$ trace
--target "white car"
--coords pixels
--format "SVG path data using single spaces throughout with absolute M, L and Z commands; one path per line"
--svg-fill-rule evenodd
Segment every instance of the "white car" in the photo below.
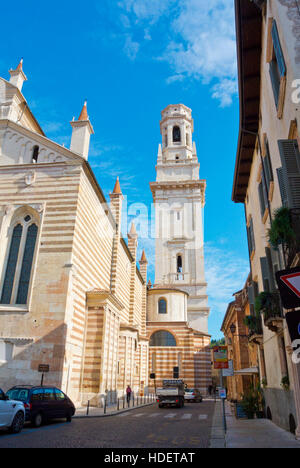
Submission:
M 13 433 L 19 433 L 22 429 L 24 424 L 25 418 L 25 410 L 23 402 L 13 400 L 9 400 L 9 398 L 0 388 L 0 429 L 9 429 Z
M 201 394 L 199 390 L 197 389 L 192 389 L 186 388 L 185 391 L 184 399 L 187 401 L 194 402 L 202 402 L 203 399 Z

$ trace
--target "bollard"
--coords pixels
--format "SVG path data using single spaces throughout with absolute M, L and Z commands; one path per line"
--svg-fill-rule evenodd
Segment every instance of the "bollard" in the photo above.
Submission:
M 123 396 L 123 410 L 125 407 L 125 396 Z
M 119 398 L 117 398 L 117 411 L 119 411 Z
M 90 400 L 88 400 L 87 411 L 86 415 L 88 416 L 89 414 Z
M 107 396 L 105 397 L 104 410 L 104 414 L 106 414 L 107 399 Z

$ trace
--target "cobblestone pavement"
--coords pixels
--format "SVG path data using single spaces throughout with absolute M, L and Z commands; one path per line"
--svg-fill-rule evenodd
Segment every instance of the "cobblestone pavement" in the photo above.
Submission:
M 205 401 L 201 403 L 187 403 L 183 409 L 171 408 L 159 409 L 157 404 L 141 408 L 117 415 L 106 417 L 79 419 L 73 419 L 72 423 L 54 421 L 38 429 L 26 426 L 19 435 L 11 435 L 4 432 L 0 433 L 0 448 L 9 447 L 25 447 L 36 448 L 47 447 L 52 448 L 66 447 L 133 448 L 208 448 L 210 439 L 212 422 L 215 405 L 214 401 Z

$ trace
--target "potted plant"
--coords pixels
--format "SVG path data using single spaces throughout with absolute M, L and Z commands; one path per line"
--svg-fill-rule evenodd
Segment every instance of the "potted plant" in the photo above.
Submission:
M 292 211 L 288 208 L 282 207 L 274 211 L 274 218 L 272 222 L 272 225 L 268 232 L 268 240 L 272 247 L 277 250 L 280 245 L 282 246 L 283 254 L 285 260 L 287 260 L 288 266 L 291 262 L 293 258 L 293 252 L 295 249 L 297 241 L 295 232 L 293 228 Z
M 259 410 L 258 397 L 256 393 L 252 390 L 251 390 L 242 396 L 241 405 L 249 420 L 250 419 L 254 419 L 254 417 L 255 413 Z
M 261 382 L 262 387 L 265 388 L 267 387 L 268 383 L 267 384 L 267 379 L 265 378 L 263 378 Z
M 289 378 L 288 376 L 284 376 L 282 379 L 281 384 L 282 388 L 286 391 L 289 391 L 290 387 L 290 383 Z
M 265 322 L 270 318 L 277 317 L 281 317 L 281 313 L 279 293 L 275 292 L 262 292 L 255 298 L 255 311 L 264 315 Z

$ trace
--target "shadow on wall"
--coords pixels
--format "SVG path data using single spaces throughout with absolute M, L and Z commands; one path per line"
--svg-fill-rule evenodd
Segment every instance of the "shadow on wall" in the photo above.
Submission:
M 40 364 L 48 364 L 50 367 L 50 372 L 44 375 L 44 385 L 52 385 L 57 387 L 68 393 L 68 385 L 70 388 L 70 381 L 62 382 L 63 374 L 63 367 L 69 366 L 65 359 L 65 349 L 67 328 L 66 324 L 62 324 L 42 338 L 36 340 L 29 338 L 20 339 L 4 336 L 0 337 L 0 342 L 3 346 L 2 353 L 5 360 L 0 361 L 0 388 L 6 391 L 13 386 L 18 385 L 40 385 L 42 374 L 37 371 Z

